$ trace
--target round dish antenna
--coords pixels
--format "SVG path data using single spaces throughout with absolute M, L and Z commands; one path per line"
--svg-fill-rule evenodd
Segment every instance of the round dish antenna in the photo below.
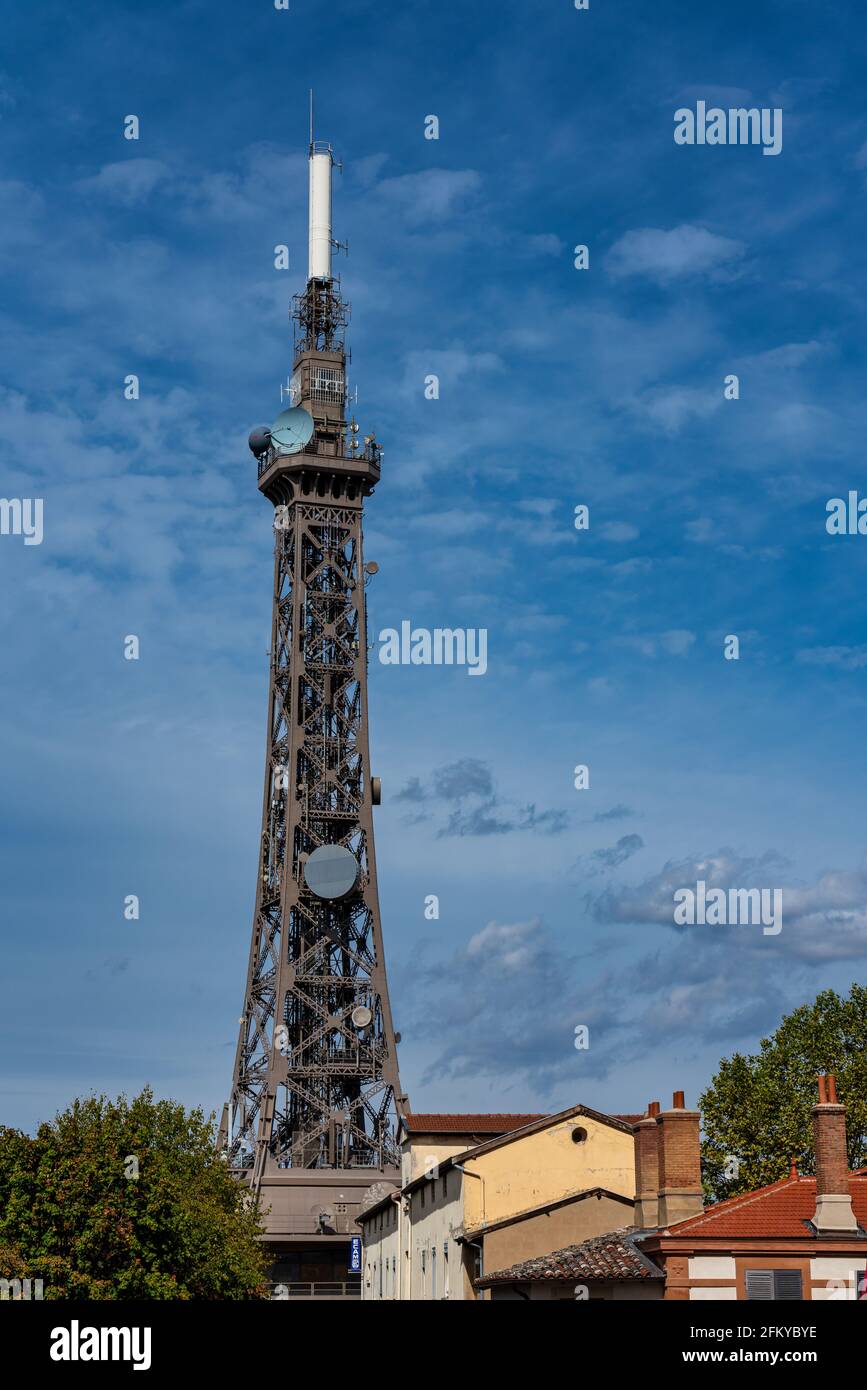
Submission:
M 305 862 L 303 870 L 306 885 L 315 896 L 327 900 L 339 899 L 347 895 L 355 885 L 359 869 L 358 862 L 350 850 L 341 845 L 324 845 L 317 848 Z
M 312 416 L 303 407 L 297 406 L 283 411 L 274 422 L 270 434 L 271 442 L 281 454 L 294 454 L 302 451 L 313 435 L 314 423 Z

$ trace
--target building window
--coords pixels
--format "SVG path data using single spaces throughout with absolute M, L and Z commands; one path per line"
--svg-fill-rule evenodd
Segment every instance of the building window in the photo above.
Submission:
M 803 1299 L 802 1284 L 802 1276 L 800 1270 L 782 1269 L 764 1270 L 748 1269 L 746 1273 L 746 1300 L 798 1301 Z

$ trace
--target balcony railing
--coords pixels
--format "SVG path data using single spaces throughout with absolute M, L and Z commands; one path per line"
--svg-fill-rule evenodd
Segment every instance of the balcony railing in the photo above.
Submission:
M 270 1287 L 272 1301 L 289 1301 L 295 1299 L 317 1298 L 328 1299 L 351 1298 L 361 1299 L 361 1280 L 351 1281 L 315 1282 L 271 1282 Z

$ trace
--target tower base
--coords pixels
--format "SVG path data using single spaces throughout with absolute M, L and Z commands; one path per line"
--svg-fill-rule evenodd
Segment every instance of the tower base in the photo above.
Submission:
M 350 1271 L 351 1238 L 362 1235 L 357 1219 L 362 1210 L 390 1192 L 400 1190 L 399 1169 L 315 1169 L 283 1170 L 267 1167 L 259 1191 L 259 1208 L 264 1228 L 262 1239 L 273 1259 L 268 1277 L 274 1299 L 316 1298 L 330 1300 L 361 1297 L 361 1274 Z M 240 1179 L 250 1182 L 250 1170 L 236 1170 Z

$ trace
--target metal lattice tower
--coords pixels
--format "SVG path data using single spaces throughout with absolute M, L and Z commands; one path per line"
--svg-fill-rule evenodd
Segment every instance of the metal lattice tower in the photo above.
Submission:
M 247 980 L 230 1101 L 224 1109 L 220 1140 L 232 1163 L 259 1195 L 270 1241 L 286 1248 L 349 1239 L 364 1192 L 380 1180 L 398 1182 L 397 1116 L 403 1103 L 384 961 L 373 837 L 372 808 L 378 801 L 378 781 L 369 775 L 366 582 L 363 554 L 362 508 L 380 478 L 381 450 L 371 434 L 359 442 L 357 424 L 346 421 L 346 358 L 342 331 L 349 314 L 331 270 L 330 195 L 331 149 L 311 142 L 311 271 L 305 292 L 294 300 L 296 331 L 290 410 L 250 442 L 258 457 L 259 489 L 275 506 L 275 555 L 266 764 L 259 871 Z M 323 848 L 358 870 L 355 883 L 338 897 L 314 890 L 307 879 L 312 856 Z M 284 418 L 310 437 L 284 447 L 278 426 Z

